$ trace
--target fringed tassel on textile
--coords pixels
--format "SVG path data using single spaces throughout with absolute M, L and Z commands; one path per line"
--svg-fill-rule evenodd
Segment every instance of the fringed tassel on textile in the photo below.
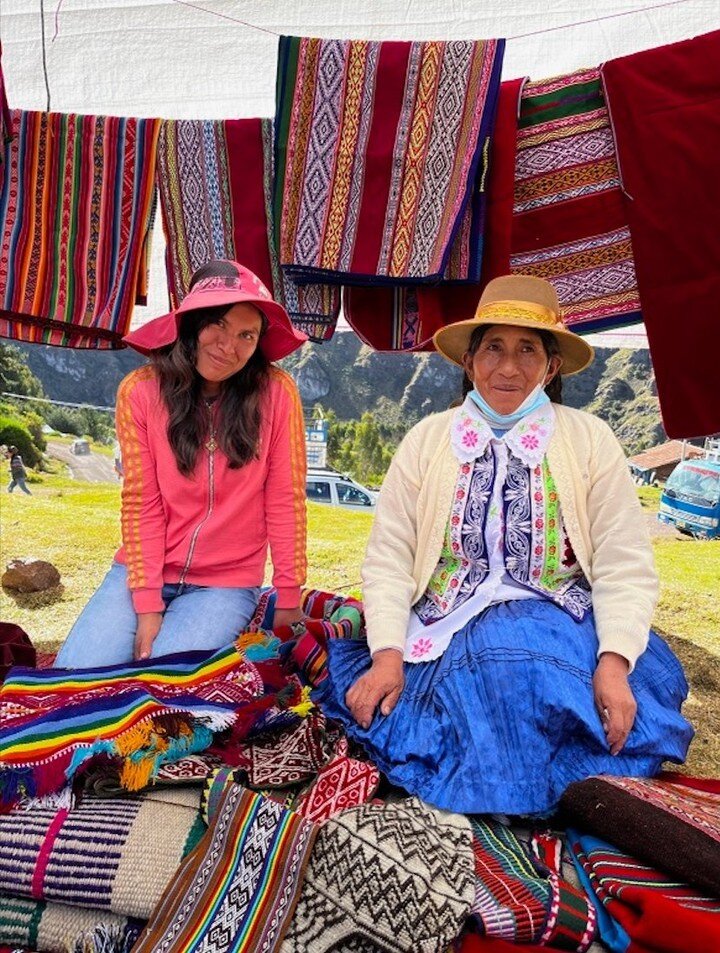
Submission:
M 130 953 L 138 935 L 138 929 L 126 927 L 110 926 L 101 923 L 94 930 L 81 933 L 76 939 L 70 953 Z
M 257 631 L 241 633 L 235 643 L 238 652 L 250 662 L 259 662 L 277 658 L 282 641 L 271 633 L 259 628 Z

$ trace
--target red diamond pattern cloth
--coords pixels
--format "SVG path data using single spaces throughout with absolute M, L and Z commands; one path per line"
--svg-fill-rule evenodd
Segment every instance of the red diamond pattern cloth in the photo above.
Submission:
M 336 746 L 334 756 L 320 771 L 317 778 L 309 790 L 302 794 L 295 803 L 294 810 L 309 820 L 321 823 L 348 809 L 357 807 L 371 800 L 377 790 L 380 780 L 379 770 L 371 762 L 361 761 L 349 756 L 347 739 L 342 738 Z

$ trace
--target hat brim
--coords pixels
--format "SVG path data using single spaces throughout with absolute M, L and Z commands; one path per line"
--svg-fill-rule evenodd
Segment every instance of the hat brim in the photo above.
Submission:
M 277 361 L 289 355 L 307 341 L 308 337 L 305 333 L 294 328 L 285 309 L 270 298 L 241 293 L 231 288 L 205 294 L 201 303 L 183 307 L 188 298 L 175 310 L 152 320 L 123 337 L 123 342 L 148 357 L 156 350 L 170 345 L 177 341 L 180 317 L 184 314 L 210 307 L 225 306 L 241 303 L 248 303 L 258 308 L 267 318 L 268 326 L 259 341 L 259 348 L 269 361 Z
M 578 373 L 586 368 L 594 360 L 594 348 L 580 336 L 566 329 L 557 327 L 549 328 L 547 323 L 522 320 L 504 320 L 498 316 L 491 319 L 481 319 L 475 318 L 450 324 L 437 331 L 433 337 L 435 348 L 446 359 L 462 367 L 463 355 L 467 352 L 472 333 L 478 327 L 501 325 L 526 328 L 537 331 L 547 331 L 555 336 L 562 359 L 561 374 L 565 376 Z

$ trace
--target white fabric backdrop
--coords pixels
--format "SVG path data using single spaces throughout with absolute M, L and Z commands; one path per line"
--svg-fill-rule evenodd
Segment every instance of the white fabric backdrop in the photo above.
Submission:
M 524 37 L 528 33 L 651 6 L 654 0 L 596 0 L 591 5 L 572 0 L 187 0 L 192 6 L 173 0 L 44 0 L 47 69 L 53 110 L 167 118 L 221 118 L 267 116 L 273 113 L 277 34 L 383 39 L 508 38 L 502 78 L 525 75 L 538 79 L 644 49 L 687 38 L 720 28 L 719 0 L 686 0 L 647 11 Z M 0 0 L 0 37 L 3 48 L 3 65 L 11 106 L 32 109 L 47 108 L 42 63 L 41 0 Z M 134 325 L 166 310 L 162 236 L 158 221 L 154 238 L 149 307 L 136 309 Z M 644 335 L 634 332 L 628 337 L 603 335 L 596 343 L 643 345 Z M 236 22 L 241 19 L 271 32 L 267 33 Z

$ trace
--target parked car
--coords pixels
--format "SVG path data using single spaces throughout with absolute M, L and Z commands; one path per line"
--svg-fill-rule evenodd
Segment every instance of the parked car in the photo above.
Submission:
M 329 469 L 309 468 L 306 481 L 306 494 L 309 501 L 355 509 L 369 509 L 375 506 L 376 494 L 348 476 Z
M 81 438 L 73 441 L 71 445 L 71 452 L 76 455 L 86 455 L 91 453 L 91 449 L 87 440 Z

